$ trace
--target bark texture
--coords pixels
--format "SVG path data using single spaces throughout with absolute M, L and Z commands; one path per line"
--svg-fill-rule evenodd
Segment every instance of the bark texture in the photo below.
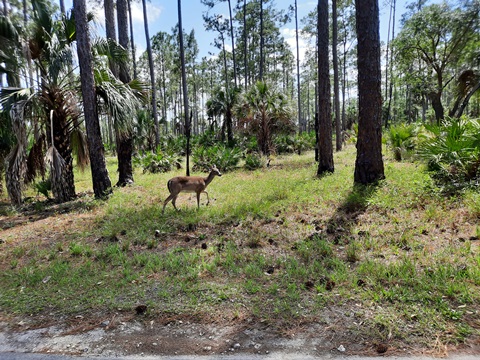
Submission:
M 359 114 L 357 150 L 354 177 L 355 183 L 366 184 L 374 183 L 384 178 L 384 168 L 382 156 L 381 127 L 382 104 L 381 89 L 380 48 L 379 23 L 379 11 L 378 0 L 356 0 L 356 24 L 358 43 L 358 80 Z
M 334 172 L 332 133 L 331 98 L 329 68 L 329 43 L 328 4 L 328 0 L 318 0 L 318 38 L 318 104 L 319 110 L 318 114 L 319 150 L 319 163 L 317 175 L 322 175 L 327 172 Z
M 103 143 L 101 137 L 96 104 L 92 63 L 92 54 L 90 48 L 90 43 L 86 13 L 86 7 L 85 0 L 74 0 L 74 8 L 76 19 L 77 45 L 77 50 L 79 61 L 83 101 L 88 144 L 94 193 L 96 198 L 103 198 L 111 193 L 111 183 L 106 166 Z

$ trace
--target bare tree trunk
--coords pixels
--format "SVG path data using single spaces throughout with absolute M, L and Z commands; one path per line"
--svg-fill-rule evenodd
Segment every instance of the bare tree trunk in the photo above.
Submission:
M 378 0 L 356 0 L 356 26 L 358 42 L 358 80 L 359 110 L 357 152 L 354 175 L 354 183 L 365 184 L 374 183 L 385 178 L 382 154 L 382 126 L 381 122 L 382 110 L 381 83 L 380 52 L 379 19 L 379 13 Z
M 263 81 L 264 61 L 264 34 L 263 13 L 263 0 L 260 0 L 260 59 L 259 80 Z
M 337 0 L 332 0 L 332 22 L 333 20 L 332 29 L 332 55 L 334 74 L 334 110 L 335 114 L 336 136 L 336 150 L 341 152 L 343 143 L 342 126 L 340 115 L 339 85 L 339 72 L 338 65 L 337 42 L 338 33 L 337 10 Z
M 186 74 L 185 58 L 184 49 L 183 32 L 182 19 L 181 4 L 181 0 L 178 0 L 178 19 L 179 31 L 180 53 L 181 60 L 182 82 L 183 100 L 184 104 L 185 126 L 185 131 L 187 139 L 186 160 L 186 175 L 189 176 L 190 174 L 189 156 L 190 154 L 190 130 L 189 111 L 188 96 Z
M 60 6 L 61 14 L 65 15 L 66 14 L 64 0 L 60 0 L 59 2 Z
M 133 137 L 132 130 L 128 128 L 124 129 L 120 129 L 117 125 L 116 133 L 117 153 L 119 178 L 116 186 L 124 186 L 134 182 L 133 175 L 132 157 L 133 149 Z M 128 22 L 127 0 L 117 0 L 117 12 L 118 34 L 119 44 L 128 50 L 129 49 Z M 131 78 L 128 67 L 125 63 L 120 66 L 119 79 L 126 84 L 130 82 Z
M 300 67 L 299 50 L 298 29 L 298 17 L 297 4 L 297 0 L 295 0 L 295 15 L 296 37 L 296 56 L 297 78 L 297 96 L 298 114 L 298 118 L 299 130 L 300 134 L 304 129 L 303 128 L 303 124 L 301 114 L 301 96 L 300 71 Z
M 329 62 L 329 53 L 328 49 L 329 41 L 328 6 L 328 0 L 318 0 L 318 26 L 317 30 L 318 48 L 318 86 L 319 100 L 318 104 L 319 110 L 319 163 L 317 175 L 322 175 L 327 172 L 334 173 L 332 134 L 332 122 L 331 116 Z
M 133 75 L 134 79 L 138 78 L 136 60 L 136 55 L 134 39 L 133 24 L 132 17 L 131 4 L 131 0 L 127 0 L 128 9 L 129 21 L 130 32 L 131 44 L 132 59 L 133 69 Z
M 147 12 L 146 5 L 146 0 L 142 0 L 144 20 L 144 24 L 146 40 L 147 50 L 149 65 L 151 81 L 152 93 L 152 110 L 154 119 L 155 127 L 155 149 L 159 146 L 160 137 L 159 139 L 159 124 L 157 108 L 156 86 L 155 75 L 155 71 L 153 61 L 153 57 L 150 39 L 149 33 Z
M 81 81 L 85 120 L 87 135 L 94 193 L 96 198 L 103 198 L 111 193 L 111 183 L 109 178 L 104 155 L 104 149 L 101 137 L 95 98 L 94 79 L 93 75 L 92 58 L 86 12 L 86 5 L 85 0 L 73 0 L 76 20 L 77 46 L 77 51 L 79 60 Z
M 245 75 L 244 73 L 245 79 L 245 90 L 247 90 L 248 84 L 248 71 L 247 52 L 248 48 L 247 43 L 247 34 L 246 25 L 247 27 L 246 18 L 246 0 L 244 0 L 243 5 L 243 16 L 244 32 L 243 37 L 244 35 L 244 59 Z
M 388 46 L 389 42 L 387 39 L 387 48 L 386 75 L 386 79 L 385 83 L 386 91 L 385 95 L 386 99 L 388 98 L 388 104 L 386 112 L 385 125 L 386 129 L 389 125 L 392 97 L 393 87 L 393 81 L 390 81 L 388 89 L 389 91 L 387 95 L 388 73 L 392 74 L 393 65 L 393 61 L 388 62 Z M 392 43 L 395 38 L 395 24 L 396 4 L 396 0 L 392 0 L 393 2 L 391 6 L 391 14 L 393 11 L 392 28 Z M 391 49 L 391 57 L 393 60 L 393 49 L 390 45 Z
M 233 21 L 231 4 L 231 0 L 228 0 L 229 11 L 230 21 L 230 30 L 232 49 L 233 65 L 234 79 L 235 89 L 237 86 L 237 68 L 235 52 L 234 34 L 233 25 Z

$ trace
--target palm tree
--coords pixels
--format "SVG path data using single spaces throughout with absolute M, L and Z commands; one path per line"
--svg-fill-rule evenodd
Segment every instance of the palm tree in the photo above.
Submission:
M 382 109 L 381 86 L 380 49 L 379 22 L 379 13 L 378 0 L 356 0 L 356 24 L 358 43 L 358 78 L 359 110 L 357 152 L 354 175 L 355 183 L 365 184 L 374 183 L 384 178 L 384 169 L 382 155 L 382 138 L 381 119 Z
M 227 141 L 229 144 L 233 144 L 233 110 L 238 101 L 239 95 L 239 88 L 231 88 L 224 90 L 218 87 L 214 92 L 213 97 L 207 101 L 206 105 L 207 109 L 207 116 L 212 117 L 222 115 L 224 119 L 224 125 L 222 128 L 222 137 L 224 139 L 225 127 L 227 132 Z
M 237 107 L 236 112 L 240 127 L 246 127 L 252 133 L 256 133 L 259 150 L 266 156 L 270 155 L 274 149 L 273 144 L 273 138 L 274 134 L 282 132 L 290 132 L 294 131 L 294 125 L 291 120 L 292 116 L 292 110 L 287 98 L 284 94 L 273 88 L 264 82 L 258 81 L 244 96 Z
M 80 112 L 76 105 L 76 96 L 68 75 L 68 71 L 71 67 L 73 57 L 71 44 L 75 39 L 75 34 L 68 31 L 74 26 L 74 17 L 64 17 L 54 24 L 51 13 L 47 4 L 41 0 L 34 0 L 32 4 L 33 10 L 32 20 L 34 24 L 32 37 L 29 42 L 32 58 L 38 69 L 41 77 L 40 90 L 29 99 L 38 100 L 46 131 L 47 142 L 50 147 L 48 159 L 52 184 L 52 192 L 57 202 L 63 202 L 71 200 L 76 196 L 74 181 L 71 136 L 75 129 Z

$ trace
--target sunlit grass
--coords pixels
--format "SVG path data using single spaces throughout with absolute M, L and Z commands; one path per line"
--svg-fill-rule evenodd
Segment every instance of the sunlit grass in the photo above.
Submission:
M 377 186 L 357 187 L 353 186 L 354 146 L 335 154 L 335 173 L 317 179 L 313 154 L 274 157 L 268 168 L 252 171 L 239 168 L 214 179 L 207 189 L 211 201 L 208 207 L 203 193 L 199 211 L 192 194 L 181 194 L 177 202 L 179 213 L 169 204 L 162 215 L 163 202 L 168 194 L 166 183 L 169 178 L 184 174 L 184 169 L 164 174 L 144 174 L 136 168 L 134 185 L 116 189 L 107 201 L 92 201 L 92 206 L 61 216 L 73 219 L 72 226 L 57 232 L 45 226 L 37 242 L 21 241 L 35 236 L 35 229 L 22 232 L 19 239 L 7 234 L 8 245 L 0 255 L 0 311 L 22 315 L 56 311 L 63 314 L 115 309 L 131 310 L 137 303 L 149 303 L 149 317 L 166 312 L 181 314 L 231 314 L 235 319 L 242 312 L 275 326 L 277 320 L 284 325 L 321 319 L 324 310 L 333 307 L 344 313 L 352 313 L 351 305 L 356 303 L 352 321 L 361 325 L 362 334 L 383 339 L 393 338 L 401 342 L 411 341 L 410 329 L 414 329 L 416 338 L 427 345 L 444 329 L 450 329 L 440 339 L 445 343 L 462 341 L 479 330 L 474 326 L 480 319 L 474 308 L 480 299 L 480 256 L 478 248 L 478 194 L 470 191 L 462 197 L 450 198 L 440 195 L 421 165 L 386 161 L 385 168 L 386 179 Z M 76 192 L 91 192 L 89 174 L 76 172 Z M 115 159 L 108 157 L 109 174 L 115 184 Z M 73 227 L 76 215 L 87 213 L 84 226 Z M 355 332 L 361 328 L 348 324 Z

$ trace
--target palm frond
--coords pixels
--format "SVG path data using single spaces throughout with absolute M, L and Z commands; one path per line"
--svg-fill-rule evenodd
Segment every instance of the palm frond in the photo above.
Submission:
M 28 183 L 32 182 L 39 173 L 43 178 L 45 175 L 45 164 L 43 160 L 45 149 L 45 136 L 43 133 L 34 144 L 30 150 L 27 160 L 27 169 L 25 178 L 25 182 Z
M 45 158 L 45 160 L 50 170 L 50 179 L 52 187 L 52 193 L 57 200 L 61 202 L 69 198 L 69 187 L 66 181 L 64 176 L 66 167 L 66 162 L 58 151 L 53 145 L 47 151 Z
M 72 149 L 72 150 L 76 156 L 77 165 L 81 171 L 85 170 L 89 163 L 89 155 L 87 139 L 85 133 L 79 128 L 77 127 L 73 129 L 70 136 Z
M 18 42 L 19 40 L 19 35 L 17 30 L 14 25 L 11 21 L 9 17 L 5 16 L 1 15 L 3 16 L 0 16 L 0 41 L 1 39 L 3 44 L 4 43 L 8 41 L 11 42 Z
M 115 120 L 115 126 L 118 133 L 129 133 L 133 128 L 133 122 L 136 115 L 136 111 L 140 105 L 144 95 L 143 88 L 138 81 L 133 81 L 129 84 L 125 84 L 115 78 L 110 76 L 110 72 L 106 70 L 96 69 L 94 72 L 95 76 L 96 90 L 97 94 L 103 99 L 108 110 Z M 135 85 L 136 87 L 132 89 L 131 84 Z
M 97 55 L 102 56 L 115 63 L 119 65 L 127 65 L 129 58 L 129 53 L 127 49 L 126 49 L 113 39 L 108 39 L 99 37 L 95 37 L 92 42 L 92 49 Z

